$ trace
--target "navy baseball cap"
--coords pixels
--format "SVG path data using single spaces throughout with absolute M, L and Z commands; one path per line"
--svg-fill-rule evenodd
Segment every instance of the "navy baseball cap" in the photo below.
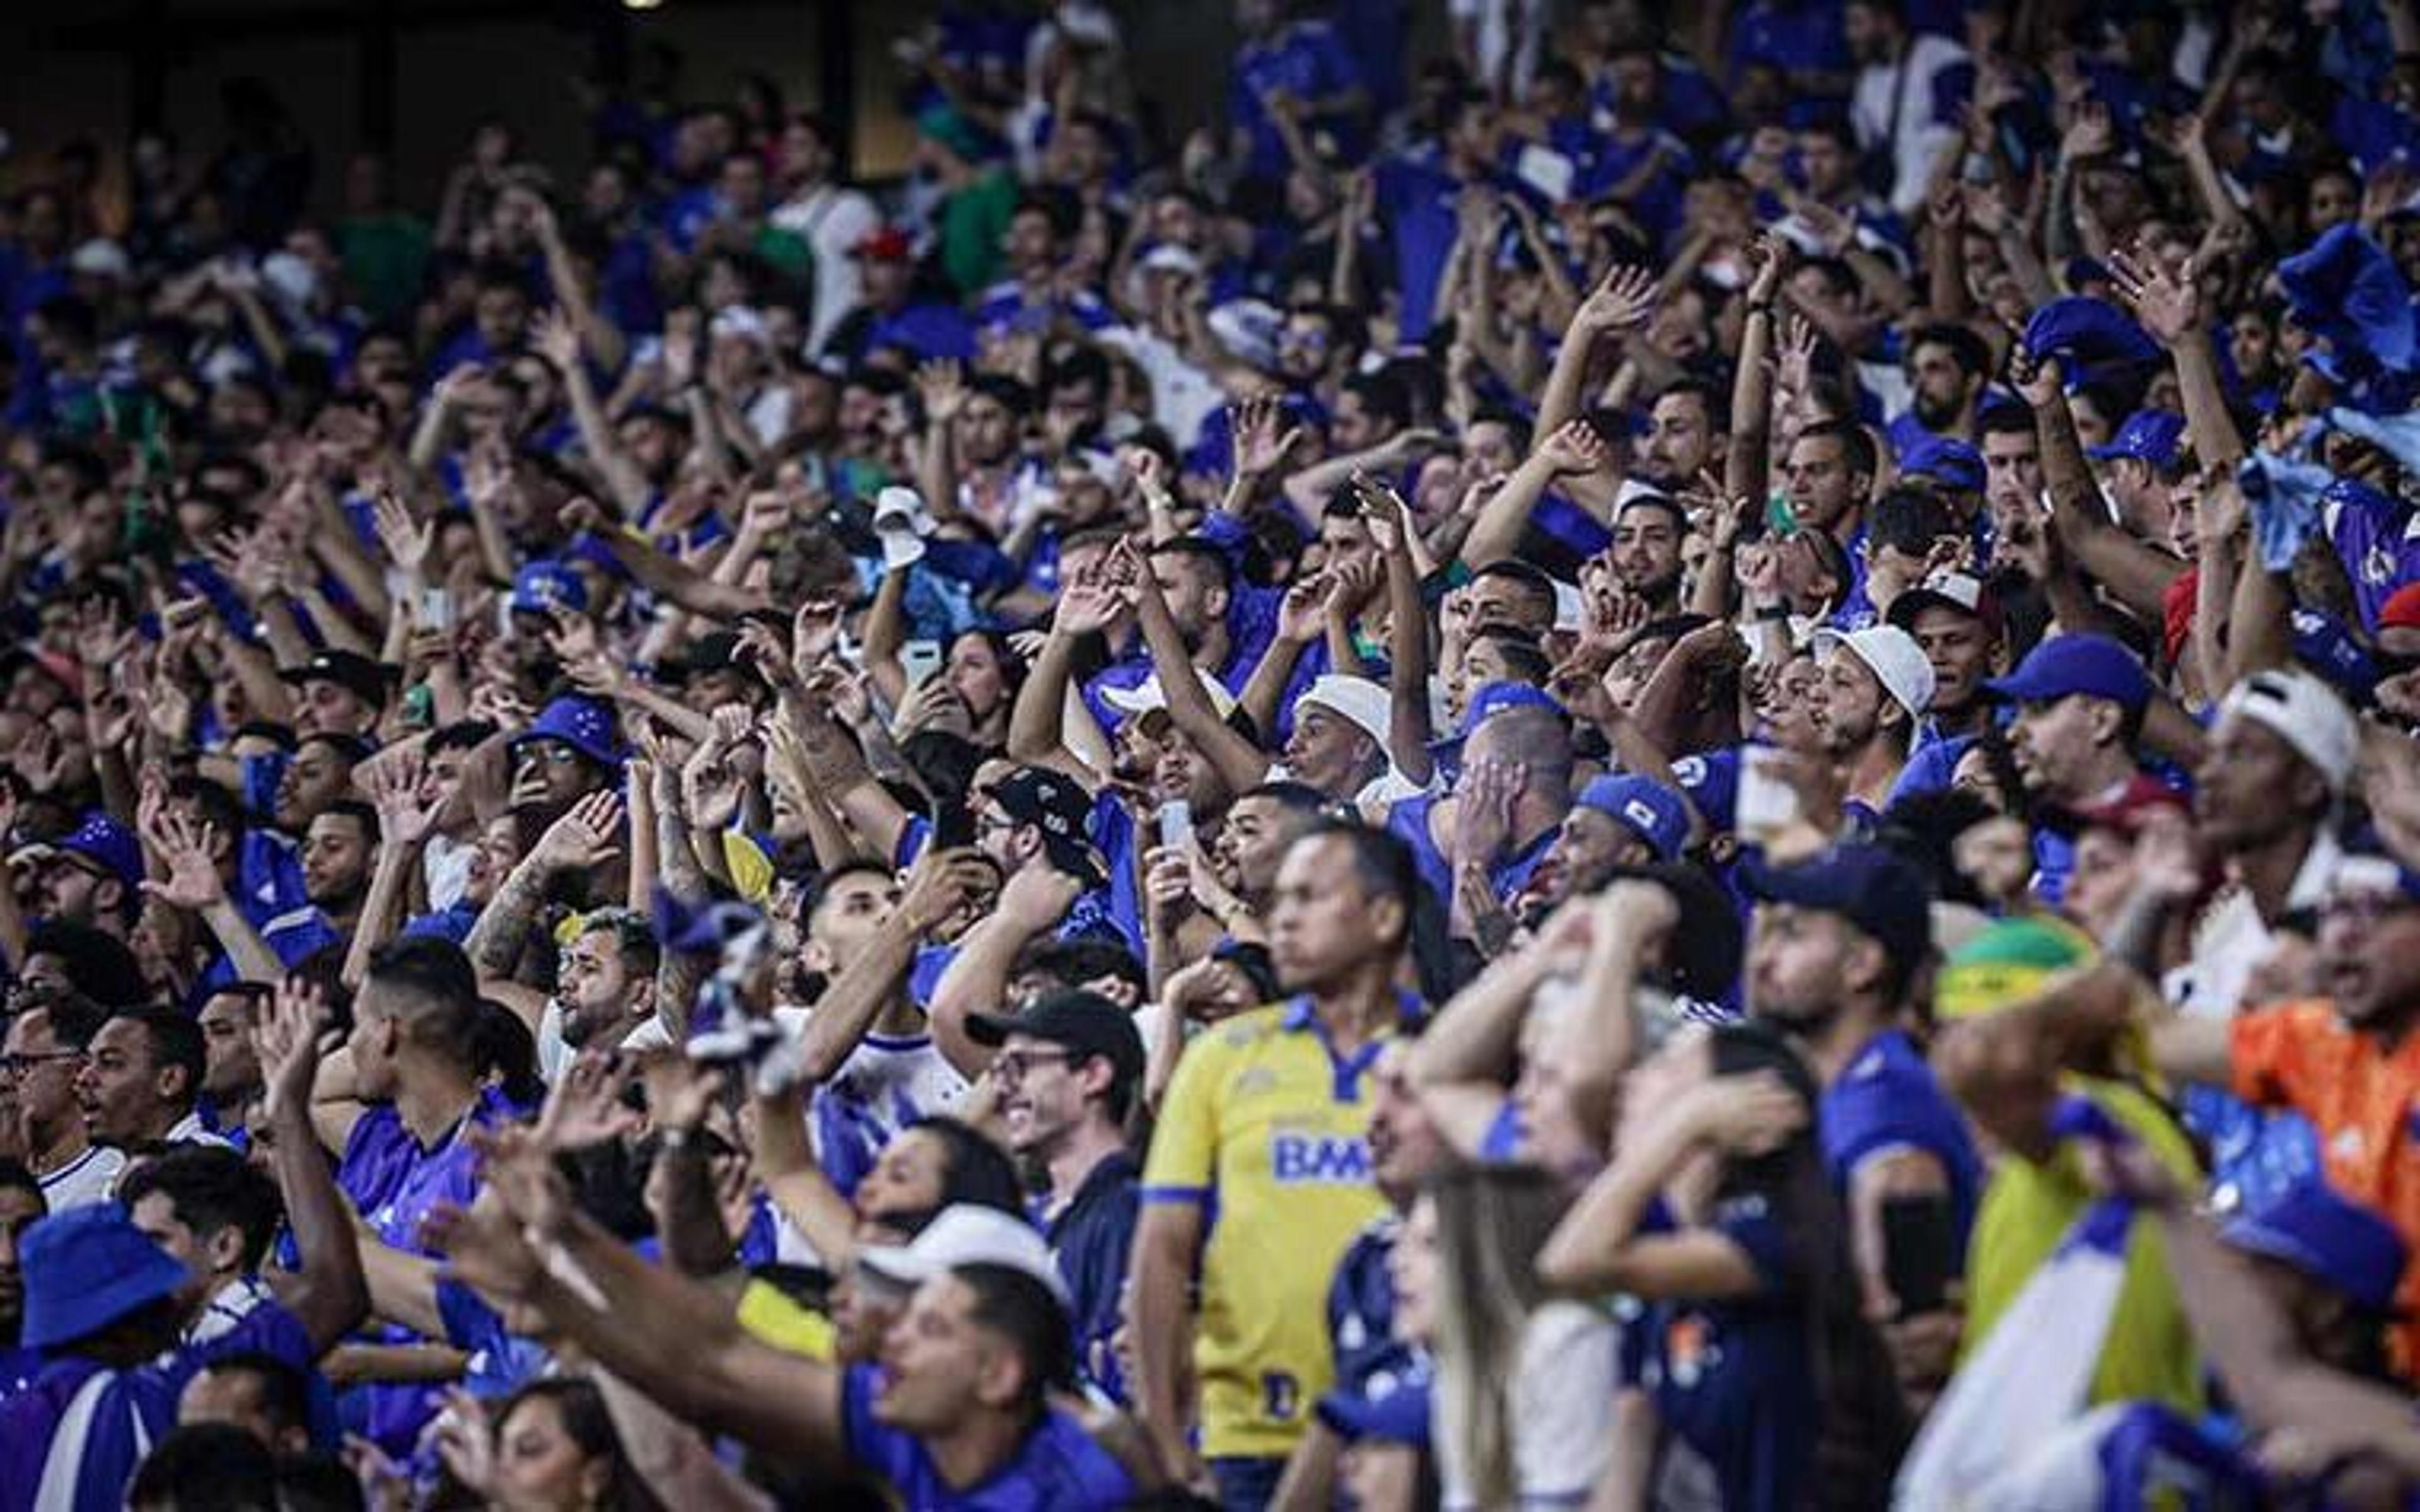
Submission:
M 2397 1230 L 2377 1212 L 2340 1195 L 2317 1179 L 2305 1179 L 2260 1209 L 2232 1221 L 2222 1230 L 2223 1241 L 2235 1249 L 2280 1260 L 2373 1314 L 2390 1313 L 2409 1256 Z
M 2180 452 L 2185 424 L 2183 417 L 2165 410 L 2144 409 L 2130 415 L 2108 444 L 2086 449 L 2089 456 L 2097 460 L 2130 458 L 2145 462 L 2157 470 L 2165 471 L 2174 466 Z
M 1876 844 L 1844 842 L 1793 866 L 1775 866 L 1754 853 L 1747 859 L 1745 877 L 1749 894 L 1761 900 L 1839 915 L 1884 947 L 1893 960 L 1910 968 L 1922 962 L 1931 950 L 1931 895 L 1921 871 L 1895 853 Z
M 1907 448 L 1900 459 L 1901 476 L 1927 479 L 1947 487 L 1979 494 L 1986 486 L 1986 466 L 1979 451 L 1967 441 L 1952 438 L 1924 437 Z
M 1651 779 L 1630 774 L 1606 774 L 1590 780 L 1577 797 L 1578 806 L 1597 810 L 1626 825 L 1650 846 L 1659 860 L 1676 860 L 1685 846 L 1692 823 L 1686 800 L 1678 791 Z
M 2152 689 L 2141 662 L 2123 644 L 2108 637 L 2086 632 L 2054 636 L 2039 643 L 2011 674 L 1984 684 L 1987 693 L 2005 702 L 2040 704 L 2076 694 L 2111 700 L 2133 711 L 2147 705 Z

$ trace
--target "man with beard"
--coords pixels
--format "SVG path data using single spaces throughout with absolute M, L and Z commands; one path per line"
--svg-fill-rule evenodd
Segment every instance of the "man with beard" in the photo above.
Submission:
M 1666 387 L 1652 406 L 1646 433 L 1636 440 L 1637 475 L 1667 495 L 1696 486 L 1699 474 L 1723 455 L 1728 444 L 1716 390 L 1703 379 L 1683 378 Z
M 1325 799 L 1316 790 L 1296 782 L 1280 780 L 1264 783 L 1239 795 L 1230 806 L 1210 851 L 1216 878 L 1235 903 L 1233 912 L 1220 914 L 1218 921 L 1231 935 L 1241 933 L 1256 937 L 1265 933 L 1267 916 L 1274 901 L 1279 870 L 1290 846 L 1319 821 Z
M 1297 840 L 1282 866 L 1271 922 L 1272 954 L 1294 998 L 1230 1019 L 1188 1045 L 1167 1096 L 1146 1165 L 1143 1217 L 1134 1245 L 1130 1311 L 1139 1376 L 1134 1392 L 1139 1413 L 1165 1463 L 1184 1485 L 1217 1484 L 1227 1505 L 1265 1504 L 1335 1366 L 1325 1319 L 1326 1282 L 1355 1236 L 1385 1205 L 1372 1180 L 1364 1079 L 1379 1050 L 1419 1008 L 1394 985 L 1408 942 L 1419 883 L 1411 856 L 1392 837 L 1358 825 L 1328 822 Z M 1181 1399 L 1189 1356 L 1199 1392 L 1200 1448 Z M 1190 1297 L 1199 1277 L 1199 1336 Z M 1273 1267 L 1263 1257 L 1280 1252 L 1292 1262 Z
M 139 842 L 124 826 L 102 811 L 87 811 L 74 830 L 54 843 L 28 845 L 10 859 L 30 863 L 34 869 L 30 901 L 35 918 L 97 929 L 125 940 L 138 899 L 144 868 Z
M 278 830 L 299 841 L 307 831 L 315 818 L 351 792 L 353 770 L 373 754 L 367 743 L 357 735 L 322 733 L 304 736 L 278 783 L 271 814 Z
M 1133 1236 L 1140 1217 L 1140 1165 L 1124 1136 L 1144 1069 L 1143 1042 L 1130 1015 L 1099 995 L 1078 990 L 1051 994 L 1014 1015 L 970 1014 L 966 1030 L 973 1043 L 994 1049 L 988 1067 L 1011 1152 L 1047 1177 L 1039 1220 L 1068 1290 L 1080 1380 L 1123 1404 L 1128 1396 L 1111 1342 L 1119 1324 Z
M 1626 594 L 1646 603 L 1651 619 L 1666 619 L 1682 611 L 1683 563 L 1682 544 L 1687 533 L 1687 518 L 1678 503 L 1664 493 L 1629 489 L 1616 506 L 1608 553 L 1616 579 Z
M 2188 1013 L 2153 1014 L 2149 1025 L 2148 1048 L 2155 1069 L 2171 1082 L 2227 1089 L 2257 1107 L 2295 1109 L 2316 1125 L 2329 1187 L 2384 1214 L 2409 1243 L 2420 1228 L 2420 1167 L 2411 1158 L 2411 1110 L 2420 1090 L 2420 1058 L 2412 1031 L 2420 1015 L 2420 875 L 2381 856 L 2349 856 L 2340 863 L 2319 908 L 2320 967 L 2327 995 L 2262 1008 L 2229 1019 Z M 2069 975 L 2037 998 L 1979 1024 L 2001 1042 L 1958 1046 L 1958 1062 L 1996 1072 L 2000 1102 L 2037 1096 L 2015 1073 L 2046 1077 L 2058 1066 L 2098 1062 L 2114 1040 L 2141 1026 L 2148 985 L 2121 965 L 2106 964 L 2095 971 Z M 2420 1297 L 2420 1271 L 2406 1270 L 2395 1295 L 2401 1316 L 2391 1335 L 2395 1368 L 2409 1382 L 2420 1345 L 2412 1307 Z
M 1759 899 L 1745 964 L 1748 1011 L 1787 1031 L 1807 1057 L 1823 1088 L 1817 1121 L 1826 1164 L 1850 1224 L 1850 1249 L 1871 1317 L 1881 1319 L 1903 1384 L 1927 1393 L 1947 1377 L 1958 1339 L 1958 1317 L 1947 1311 L 1911 1317 L 1901 1312 L 1889 1288 L 1883 1209 L 1892 1199 L 1932 1198 L 1947 1202 L 1961 1254 L 1973 1221 L 1983 1170 L 1962 1119 L 1901 1023 L 1911 989 L 1931 950 L 1928 891 L 1914 866 L 1877 845 L 1842 844 L 1795 867 L 1773 867 L 1752 860 L 1747 869 L 1748 888 Z
M 1895 626 L 1881 625 L 1851 632 L 1820 631 L 1816 643 L 1822 673 L 1811 711 L 1825 758 L 1841 773 L 1850 814 L 1879 817 L 1907 761 L 1916 729 L 1933 694 L 1935 674 L 1915 639 Z
M 243 1145 L 244 1119 L 262 1091 L 262 1072 L 253 1036 L 261 1006 L 270 996 L 271 989 L 256 983 L 238 983 L 209 995 L 195 1018 L 203 1037 L 205 1051 L 201 1105 L 206 1126 Z
M 1991 698 L 2018 707 L 2010 731 L 2013 754 L 2030 800 L 2083 811 L 2117 801 L 2133 785 L 2157 780 L 2140 770 L 2135 755 L 2152 687 L 2141 664 L 2123 645 L 2104 636 L 2079 633 L 2055 636 L 2040 642 L 2012 673 L 1984 685 Z M 2073 858 L 2070 843 L 2044 827 L 2035 831 L 2036 892 L 2047 902 L 2056 903 Z
M 126 1160 L 121 1151 L 96 1144 L 88 1132 L 76 1093 L 77 1077 L 87 1047 L 106 1018 L 106 1011 L 76 993 L 26 989 L 12 994 L 5 1040 L 0 1040 L 0 1065 L 5 1065 L 12 1083 L 14 1130 L 50 1212 L 104 1200 Z
M 1676 790 L 1652 779 L 1630 774 L 1606 774 L 1590 780 L 1581 791 L 1519 899 L 1518 910 L 1537 921 L 1570 898 L 1599 891 L 1625 869 L 1679 859 L 1690 837 L 1691 820 L 1686 799 Z
M 339 799 L 313 817 L 304 835 L 302 851 L 306 894 L 333 933 L 348 939 L 359 927 L 381 839 L 377 810 L 356 799 Z
M 572 1055 L 592 1045 L 622 1050 L 651 1048 L 670 1041 L 656 1014 L 655 995 L 660 950 L 649 922 L 623 908 L 603 908 L 586 915 L 559 952 L 555 992 L 548 998 L 535 1034 L 540 1072 L 551 1083 L 567 1066 Z
M 1889 426 L 1888 437 L 1895 453 L 1905 454 L 1925 439 L 1974 440 L 1980 399 L 1991 377 L 1990 348 L 1963 326 L 1942 323 L 1921 327 L 1910 341 L 1904 373 L 1910 391 L 1909 409 Z
M 386 703 L 389 687 L 388 671 L 374 660 L 349 651 L 321 651 L 302 665 L 281 671 L 281 679 L 296 689 L 292 720 L 298 734 L 344 734 L 367 739 L 375 731 Z

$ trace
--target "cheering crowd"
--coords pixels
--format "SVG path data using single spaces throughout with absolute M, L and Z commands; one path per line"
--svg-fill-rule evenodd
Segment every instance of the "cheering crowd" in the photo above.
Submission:
M 831 129 L 760 77 L 709 99 L 661 47 L 583 86 L 590 154 L 539 163 L 496 124 L 473 136 L 433 206 L 398 200 L 380 155 L 331 159 L 257 81 L 228 85 L 216 133 L 20 160 L 0 215 L 0 1512 L 267 1508 L 1656 1508 L 2420 1506 L 2420 7 L 2409 0 L 2087 5 L 2060 0 L 1451 1 L 1448 54 L 1414 57 L 1404 0 L 1234 0 L 1219 118 L 1179 123 L 1138 92 L 1121 23 L 1099 0 L 958 5 L 892 49 L 916 162 L 901 184 L 852 184 Z

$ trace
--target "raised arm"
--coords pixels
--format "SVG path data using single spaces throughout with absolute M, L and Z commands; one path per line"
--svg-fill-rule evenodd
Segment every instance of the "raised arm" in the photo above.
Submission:
M 621 448 L 597 396 L 582 352 L 582 336 L 569 316 L 558 309 L 536 317 L 533 331 L 534 346 L 562 377 L 583 448 L 626 521 L 642 518 L 650 501 L 651 487 L 634 460 Z
M 1553 434 L 1585 409 L 1589 378 L 1598 344 L 1610 335 L 1644 325 L 1657 303 L 1654 275 L 1645 269 L 1619 266 L 1611 270 L 1580 304 L 1554 361 L 1541 396 L 1534 432 L 1539 435 Z
M 255 1037 L 274 1137 L 270 1156 L 302 1266 L 281 1289 L 281 1301 L 302 1325 L 317 1350 L 325 1351 L 358 1325 L 367 1312 L 368 1293 L 349 1209 L 335 1185 L 331 1166 L 319 1149 L 312 1122 L 311 1101 L 327 1026 L 326 1009 L 316 988 L 297 978 L 284 980 L 263 1011 Z
M 970 1014 L 1001 1012 L 1015 962 L 1027 945 L 1060 924 L 1082 889 L 1078 880 L 1051 867 L 1030 867 L 1008 877 L 991 914 L 979 921 L 959 941 L 954 956 L 937 984 L 927 1011 L 935 1042 L 954 1068 L 971 1082 L 988 1070 L 994 1051 L 972 1041 L 966 1029 Z
M 1583 419 L 1571 419 L 1551 432 L 1540 432 L 1540 440 L 1501 488 L 1489 498 L 1462 547 L 1461 560 L 1474 571 L 1516 555 L 1530 516 L 1546 491 L 1559 478 L 1595 471 L 1609 466 L 1613 455 L 1592 424 Z
M 609 1232 L 573 1209 L 567 1186 L 526 1134 L 511 1130 L 494 1138 L 480 1137 L 508 1211 L 492 1214 L 442 1207 L 429 1219 L 427 1234 L 464 1279 L 490 1296 L 531 1304 L 594 1358 L 681 1417 L 712 1431 L 728 1433 L 784 1459 L 801 1459 L 826 1474 L 846 1467 L 840 1374 L 830 1366 L 757 1342 L 740 1327 L 725 1297 L 708 1287 L 643 1260 Z M 611 1310 L 551 1273 L 524 1236 L 525 1227 L 554 1243 Z

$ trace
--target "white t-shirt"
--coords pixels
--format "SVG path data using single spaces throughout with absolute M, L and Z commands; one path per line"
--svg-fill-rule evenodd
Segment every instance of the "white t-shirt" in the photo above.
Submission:
M 1912 36 L 1899 62 L 1870 64 L 1859 71 L 1853 97 L 1852 120 L 1859 144 L 1869 150 L 1885 150 L 1891 157 L 1894 178 L 1889 204 L 1904 217 L 1923 205 L 1935 155 L 1959 138 L 1957 129 L 1940 120 L 1934 106 L 1939 76 L 1968 58 L 1963 48 L 1945 38 L 1930 33 Z
M 73 1208 L 109 1200 L 116 1180 L 127 1162 L 122 1151 L 97 1144 L 58 1170 L 38 1179 L 49 1212 L 55 1213 Z
M 1572 1302 L 1549 1302 L 1532 1313 L 1523 1332 L 1517 1371 L 1506 1411 L 1512 1440 L 1520 1508 L 1563 1508 L 1585 1504 L 1608 1461 L 1619 1378 L 1619 1329 L 1610 1316 L 1596 1308 Z M 1441 1384 L 1433 1396 L 1433 1438 L 1444 1508 L 1463 1512 L 1478 1505 L 1459 1459 L 1459 1448 L 1446 1429 Z

